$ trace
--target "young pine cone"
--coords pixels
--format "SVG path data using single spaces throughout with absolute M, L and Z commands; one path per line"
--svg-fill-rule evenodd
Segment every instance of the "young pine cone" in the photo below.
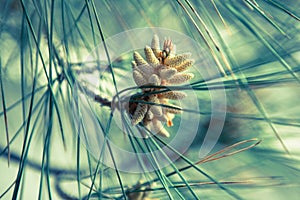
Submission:
M 164 41 L 162 51 L 160 48 L 158 35 L 154 35 L 151 43 L 151 47 L 147 46 L 144 49 L 145 59 L 137 52 L 133 53 L 134 62 L 132 61 L 133 78 L 137 86 L 142 87 L 142 94 L 139 99 L 132 98 L 129 107 L 129 112 L 131 116 L 131 122 L 133 126 L 142 123 L 147 128 L 164 137 L 169 137 L 170 135 L 163 125 L 164 122 L 169 126 L 173 125 L 172 121 L 175 114 L 181 114 L 181 108 L 170 104 L 168 100 L 180 100 L 186 97 L 186 94 L 180 91 L 170 91 L 163 88 L 159 88 L 154 86 L 171 86 L 185 83 L 194 77 L 194 74 L 183 72 L 194 64 L 194 61 L 188 58 L 192 55 L 187 53 L 176 55 L 176 47 L 169 38 Z M 134 102 L 138 100 L 139 102 Z

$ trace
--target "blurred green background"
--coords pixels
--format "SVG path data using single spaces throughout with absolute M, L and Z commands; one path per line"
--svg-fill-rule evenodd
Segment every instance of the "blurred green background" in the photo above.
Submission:
M 64 1 L 22 1 L 9 0 L 1 1 L 0 12 L 0 81 L 1 88 L 0 97 L 0 195 L 1 199 L 86 199 L 90 198 L 123 199 L 130 197 L 128 193 L 140 179 L 146 185 L 156 180 L 149 198 L 167 199 L 174 198 L 196 199 L 195 194 L 201 199 L 297 199 L 300 194 L 299 185 L 299 156 L 300 108 L 299 104 L 300 90 L 300 36 L 299 1 L 251 0 L 231 1 L 227 0 L 193 1 L 184 0 L 122 1 Z M 99 56 L 90 63 L 85 59 L 100 43 L 113 36 L 128 30 L 147 27 L 160 27 L 176 31 L 189 37 L 198 43 L 208 58 L 193 57 L 197 62 L 223 69 L 225 73 L 210 77 L 211 81 L 206 83 L 196 79 L 194 86 L 201 109 L 199 127 L 197 135 L 188 151 L 172 166 L 151 173 L 139 174 L 131 174 L 108 168 L 91 155 L 78 135 L 78 125 L 74 119 L 74 110 L 72 106 L 76 98 L 74 85 L 84 67 L 101 66 L 110 65 Z M 220 137 L 212 153 L 239 142 L 255 138 L 230 150 L 232 152 L 245 148 L 261 140 L 260 144 L 234 155 L 197 165 L 202 171 L 197 170 L 183 158 L 188 158 L 193 162 L 199 161 L 198 152 L 211 119 L 211 102 L 209 90 L 218 90 L 218 86 L 224 86 L 227 99 L 225 124 Z M 131 73 L 132 52 L 111 61 L 116 82 L 112 81 L 110 68 L 101 74 L 99 91 L 102 98 L 112 99 L 114 87 L 122 87 L 122 75 Z M 120 146 L 131 149 L 133 144 L 121 131 L 115 131 L 112 127 L 110 138 Z M 109 121 L 111 111 L 109 107 L 98 107 L 104 125 Z M 182 179 L 177 175 L 165 176 L 185 166 L 191 167 L 179 173 L 186 178 Z M 144 40 L 145 44 L 150 44 L 149 38 L 133 38 L 131 41 Z M 137 188 L 132 192 L 143 195 L 144 188 Z M 155 139 L 148 142 L 152 144 L 161 144 Z M 182 46 L 182 51 L 189 51 L 189 47 Z M 147 199 L 141 196 L 134 199 Z

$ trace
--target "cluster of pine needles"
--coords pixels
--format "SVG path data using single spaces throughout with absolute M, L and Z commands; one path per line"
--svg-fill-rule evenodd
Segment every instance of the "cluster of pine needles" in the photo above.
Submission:
M 165 1 L 108 1 L 46 1 L 9 0 L 2 3 L 0 9 L 0 137 L 0 199 L 95 199 L 129 199 L 134 200 L 167 199 L 250 199 L 255 197 L 268 198 L 274 196 L 295 198 L 299 184 L 299 132 L 300 122 L 299 118 L 300 54 L 300 16 L 298 2 L 273 0 L 245 0 L 237 1 L 221 0 L 199 1 L 187 0 Z M 157 136 L 140 123 L 144 118 L 134 121 L 128 112 L 121 112 L 122 131 L 115 131 L 113 121 L 118 103 L 125 101 L 137 101 L 130 97 L 148 89 L 156 90 L 167 89 L 159 84 L 121 89 L 123 73 L 132 73 L 132 52 L 113 60 L 106 42 L 109 37 L 128 30 L 143 27 L 160 27 L 184 33 L 201 45 L 219 71 L 205 80 L 195 76 L 189 84 L 168 87 L 178 91 L 194 91 L 201 107 L 200 111 L 179 107 L 180 113 L 191 113 L 208 121 L 199 123 L 199 132 L 190 148 L 183 153 L 172 147 L 165 136 L 173 135 L 172 129 Z M 209 92 L 223 90 L 227 96 L 225 124 L 220 138 L 212 152 L 201 159 L 197 153 L 203 141 L 203 134 L 208 128 L 211 114 Z M 109 140 L 117 141 L 117 145 L 128 147 L 137 157 L 142 169 L 144 161 L 139 157 L 139 153 L 147 153 L 146 161 L 155 171 L 134 174 L 118 169 L 118 159 L 127 159 L 116 155 Z M 103 143 L 108 152 L 95 156 L 87 146 L 89 140 L 81 136 L 89 135 L 91 127 L 84 123 L 84 113 L 97 115 L 94 121 L 103 137 Z M 97 73 L 100 85 L 96 93 L 79 78 L 84 74 L 89 75 Z M 94 51 L 101 42 L 106 62 L 96 54 L 94 61 L 86 60 L 86 55 Z M 77 106 L 81 95 L 94 104 L 86 106 L 87 112 Z M 164 168 L 153 152 L 158 150 L 170 164 Z M 175 108 L 149 101 L 147 107 L 161 106 L 165 110 Z M 162 148 L 164 147 L 178 157 L 174 163 Z M 138 131 L 143 130 L 144 137 L 135 137 L 133 124 Z M 102 164 L 107 155 L 114 168 Z M 195 58 L 195 67 L 199 58 Z M 169 117 L 166 122 L 171 124 Z

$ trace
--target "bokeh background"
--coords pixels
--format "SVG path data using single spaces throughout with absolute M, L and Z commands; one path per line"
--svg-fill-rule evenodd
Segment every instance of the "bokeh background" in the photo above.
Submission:
M 0 12 L 0 90 L 0 195 L 1 199 L 87 199 L 91 198 L 116 199 L 146 199 L 147 184 L 152 184 L 150 198 L 165 199 L 195 199 L 196 194 L 201 199 L 295 199 L 300 195 L 299 184 L 299 156 L 300 108 L 299 104 L 300 90 L 300 34 L 299 1 L 251 0 L 233 1 L 225 0 L 195 1 L 191 0 L 155 1 L 92 1 L 21 1 L 9 0 L 1 1 Z M 81 90 L 74 86 L 82 74 L 98 76 L 100 71 L 99 85 L 94 88 L 103 99 L 102 103 L 113 98 L 114 87 L 123 87 L 124 74 L 131 74 L 132 52 L 128 52 L 109 62 L 106 55 L 95 54 L 92 60 L 87 60 L 88 56 L 108 38 L 125 31 L 147 27 L 160 27 L 172 30 L 191 38 L 200 46 L 205 55 L 192 58 L 207 68 L 211 66 L 225 72 L 211 75 L 209 81 L 204 82 L 200 76 L 192 82 L 202 112 L 194 114 L 200 118 L 197 135 L 189 149 L 172 166 L 149 173 L 140 174 L 128 173 L 102 165 L 99 159 L 92 155 L 79 135 L 82 130 L 80 118 L 74 117 L 74 112 L 78 116 L 86 112 L 73 108 Z M 224 152 L 225 157 L 198 164 L 193 164 L 201 159 L 198 154 L 212 118 L 210 91 L 217 91 L 221 88 L 226 94 L 226 118 L 222 133 L 211 154 L 234 144 L 239 144 Z M 133 149 L 140 144 L 148 151 L 160 143 L 159 139 L 132 141 L 128 135 L 128 130 L 122 131 L 110 127 L 111 109 L 94 101 L 94 106 L 86 108 L 98 114 L 100 123 L 110 139 L 123 148 Z M 152 37 L 138 38 L 132 36 L 128 42 L 143 41 L 148 45 Z M 184 52 L 191 48 L 182 44 L 178 50 Z M 133 186 L 140 180 L 144 187 Z M 192 120 L 178 116 L 176 120 Z M 115 155 L 113 159 L 127 159 Z M 191 72 L 202 66 L 195 65 Z M 159 138 L 166 143 L 169 139 Z M 180 43 L 180 37 L 173 41 Z M 176 132 L 176 125 L 170 133 Z M 111 81 L 114 76 L 116 82 Z M 113 66 L 113 75 L 110 66 Z

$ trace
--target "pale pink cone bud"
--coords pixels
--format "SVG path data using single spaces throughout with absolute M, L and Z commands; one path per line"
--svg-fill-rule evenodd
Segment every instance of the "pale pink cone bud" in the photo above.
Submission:
M 171 39 L 167 39 L 164 41 L 163 50 L 164 50 L 166 51 L 168 55 L 167 57 L 174 55 L 176 52 L 176 48 Z
M 194 74 L 190 73 L 184 73 L 180 74 L 176 74 L 169 79 L 167 81 L 168 84 L 173 85 L 180 84 L 184 83 L 188 81 L 194 77 Z
M 136 125 L 143 120 L 147 111 L 147 106 L 148 108 L 147 104 L 145 104 L 139 103 L 132 117 L 131 123 L 133 124 L 131 125 Z
M 157 86 L 161 84 L 161 79 L 155 74 L 153 74 L 149 77 L 148 82 L 149 84 Z
M 146 57 L 147 62 L 155 65 L 159 64 L 159 61 L 156 56 L 152 50 L 149 46 L 146 46 L 144 49 L 144 50 Z
M 149 105 L 150 107 L 149 111 L 150 111 L 156 116 L 161 116 L 163 114 L 162 109 L 162 107 L 158 105 Z M 150 95 L 149 97 L 149 101 L 153 103 L 158 104 L 160 103 L 159 98 L 158 100 L 157 95 Z
M 150 76 L 154 73 L 154 69 L 151 65 L 147 64 L 143 65 L 141 65 L 137 66 L 137 68 L 145 77 L 149 77 Z
M 168 79 L 175 75 L 177 72 L 177 70 L 173 68 L 163 68 L 159 70 L 159 75 L 161 79 Z
M 174 66 L 175 70 L 176 68 L 178 72 L 181 72 L 186 70 L 191 67 L 194 63 L 194 60 L 185 60 L 185 61 L 178 65 Z
M 168 120 L 168 119 L 167 115 L 163 114 L 159 116 L 155 116 L 156 119 L 162 122 L 167 122 Z
M 172 67 L 174 67 L 181 64 L 182 62 L 191 56 L 191 53 L 183 53 L 185 54 L 181 54 L 174 56 L 176 57 L 167 57 L 164 62 L 165 65 Z
M 137 70 L 133 70 L 133 78 L 137 86 L 142 86 L 147 84 L 147 82 L 144 76 Z
M 161 116 L 163 114 L 161 106 L 153 105 L 151 105 L 150 110 L 156 117 Z
M 153 112 L 149 109 L 147 113 L 146 114 L 145 118 L 147 119 L 145 120 L 152 120 L 154 116 Z M 150 106 L 150 105 L 149 104 L 149 106 Z
M 133 56 L 135 61 L 137 65 L 146 65 L 147 63 L 144 59 L 138 52 L 134 52 Z
M 169 137 L 170 135 L 168 131 L 164 128 L 160 121 L 156 120 L 153 120 L 153 126 L 154 132 L 155 132 L 159 135 L 163 136 L 164 137 Z
M 161 51 L 160 49 L 159 42 L 159 37 L 155 34 L 154 34 L 151 44 L 151 46 L 152 50 L 156 57 L 158 57 Z

